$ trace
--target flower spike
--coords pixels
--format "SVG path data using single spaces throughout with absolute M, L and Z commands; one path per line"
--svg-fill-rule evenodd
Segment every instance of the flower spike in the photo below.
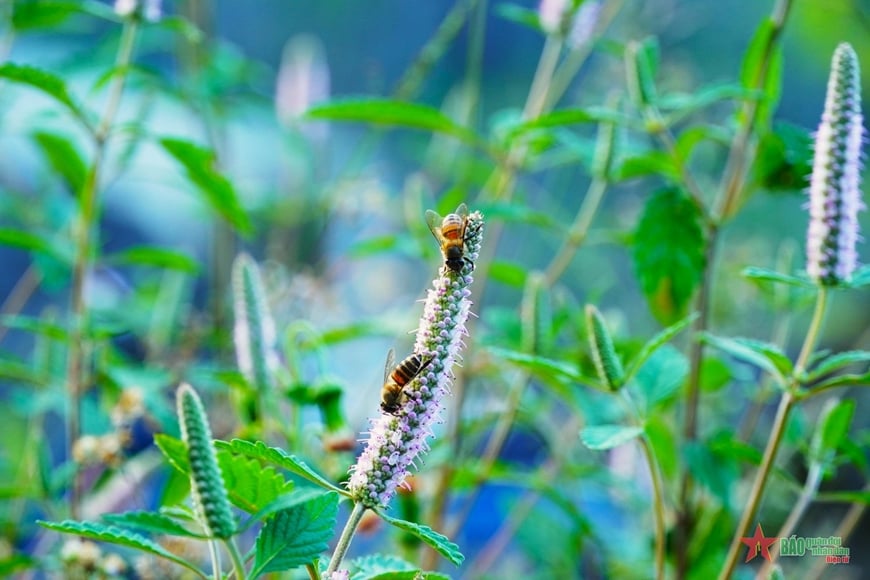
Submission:
M 448 393 L 452 377 L 452 368 L 459 356 L 463 338 L 466 334 L 465 323 L 469 314 L 473 265 L 481 248 L 483 217 L 478 211 L 468 215 L 465 255 L 469 260 L 463 262 L 459 273 L 443 265 L 429 292 L 417 333 L 414 353 L 432 359 L 426 369 L 404 387 L 404 401 L 394 415 L 383 414 L 373 420 L 367 445 L 352 469 L 348 486 L 355 500 L 370 508 L 386 506 L 399 486 L 403 483 L 416 459 L 428 450 L 427 440 L 432 434 L 432 425 L 439 419 L 442 399 Z
M 856 243 L 859 237 L 857 213 L 863 208 L 859 183 L 860 179 L 863 130 L 861 107 L 859 62 L 853 49 L 848 43 L 841 43 L 834 53 L 823 116 L 815 139 L 815 153 L 809 193 L 809 208 L 810 218 L 807 243 L 807 272 L 814 281 L 825 286 L 834 286 L 849 281 L 857 265 Z

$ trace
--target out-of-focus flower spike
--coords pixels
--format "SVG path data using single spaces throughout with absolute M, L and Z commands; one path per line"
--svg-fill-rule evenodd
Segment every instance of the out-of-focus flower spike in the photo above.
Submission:
M 161 19 L 162 13 L 162 0 L 116 0 L 114 4 L 114 12 L 118 15 L 125 18 L 132 17 L 141 17 L 150 22 L 155 22 Z
M 233 265 L 233 296 L 235 323 L 234 328 L 234 338 L 238 367 L 252 386 L 261 394 L 267 393 L 272 390 L 274 383 L 274 375 L 278 362 L 275 346 L 276 337 L 275 324 L 269 309 L 259 268 L 254 260 L 248 254 L 239 254 Z
M 860 188 L 861 154 L 864 133 L 860 89 L 860 69 L 857 56 L 850 44 L 844 43 L 838 46 L 834 54 L 827 89 L 825 107 L 821 123 L 815 137 L 815 152 L 809 192 L 809 208 L 810 218 L 807 241 L 807 272 L 819 285 L 832 286 L 849 281 L 857 265 L 856 243 L 859 237 L 858 213 L 863 207 Z
M 425 371 L 406 385 L 404 391 L 405 401 L 395 415 L 383 414 L 372 420 L 372 426 L 366 447 L 352 468 L 348 486 L 354 500 L 368 507 L 379 507 L 387 505 L 419 456 L 429 450 L 427 439 L 433 435 L 432 425 L 440 420 L 441 400 L 448 394 L 452 374 L 451 370 L 457 359 L 470 307 L 473 261 L 477 259 L 482 242 L 483 218 L 479 212 L 472 212 L 468 217 L 465 254 L 469 260 L 458 274 L 443 266 L 428 293 L 413 352 L 433 359 Z
M 330 92 L 330 73 L 323 46 L 317 38 L 309 35 L 299 35 L 289 40 L 284 49 L 276 83 L 275 107 L 278 118 L 285 126 L 293 125 L 312 105 L 329 98 Z M 314 137 L 325 137 L 326 125 L 319 123 L 306 124 L 306 132 L 310 126 Z
M 224 481 L 217 459 L 206 414 L 201 401 L 195 390 L 189 384 L 182 384 L 177 391 L 177 412 L 183 440 L 186 444 L 190 468 L 191 489 L 197 513 L 206 532 L 210 536 L 223 539 L 230 538 L 235 532 L 235 524 Z
M 612 339 L 601 314 L 593 305 L 586 305 L 586 314 L 587 330 L 594 363 L 600 379 L 613 392 L 618 391 L 624 383 L 624 371 L 620 360 L 615 350 Z
M 563 37 L 568 48 L 576 50 L 587 44 L 591 40 L 599 19 L 601 11 L 601 0 L 542 0 L 539 5 L 538 14 L 540 26 L 547 34 Z

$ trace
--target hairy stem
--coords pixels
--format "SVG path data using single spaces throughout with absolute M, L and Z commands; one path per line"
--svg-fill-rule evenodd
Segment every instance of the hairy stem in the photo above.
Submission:
M 348 551 L 351 541 L 360 522 L 365 512 L 366 508 L 362 502 L 357 502 L 354 507 L 342 532 L 328 566 L 326 573 L 328 575 L 338 570 L 342 560 Z
M 761 464 L 755 478 L 750 494 L 734 535 L 719 580 L 727 580 L 733 573 L 741 543 L 741 538 L 745 536 L 760 503 L 769 474 L 780 446 L 789 414 L 796 401 L 794 390 L 797 384 L 796 377 L 801 374 L 818 341 L 827 305 L 827 289 L 821 285 L 817 295 L 815 311 L 802 348 L 796 362 L 791 387 L 782 394 L 776 416 L 764 453 Z

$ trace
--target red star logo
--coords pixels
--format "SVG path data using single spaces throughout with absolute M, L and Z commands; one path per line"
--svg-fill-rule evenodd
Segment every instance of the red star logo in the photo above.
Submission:
M 753 536 L 741 538 L 741 542 L 748 546 L 747 556 L 745 562 L 749 562 L 757 556 L 760 550 L 762 556 L 769 561 L 772 560 L 769 551 L 769 547 L 777 541 L 777 537 L 772 537 L 766 538 L 763 533 L 760 523 L 758 523 L 755 532 Z

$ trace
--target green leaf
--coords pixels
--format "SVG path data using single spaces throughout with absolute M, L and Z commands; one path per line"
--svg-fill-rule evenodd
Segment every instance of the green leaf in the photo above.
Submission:
M 586 427 L 580 431 L 580 437 L 583 444 L 589 448 L 595 450 L 606 450 L 617 447 L 634 439 L 641 435 L 645 430 L 641 427 L 636 426 L 614 425 L 600 425 Z
M 861 288 L 870 285 L 870 264 L 868 264 L 858 268 L 853 274 L 851 280 L 847 285 L 852 288 Z
M 56 259 L 66 264 L 72 264 L 72 251 L 64 252 L 62 248 L 57 248 L 50 238 L 31 232 L 9 228 L 0 228 L 0 245 L 4 245 L 46 255 Z
M 508 138 L 513 139 L 534 130 L 562 127 L 579 124 L 606 122 L 617 124 L 626 124 L 632 120 L 620 111 L 601 107 L 590 107 L 582 109 L 565 109 L 553 111 L 535 118 L 515 125 L 508 133 Z
M 759 97 L 758 91 L 750 90 L 742 86 L 734 84 L 718 84 L 700 88 L 692 93 L 673 93 L 664 95 L 658 99 L 657 104 L 659 108 L 670 111 L 677 112 L 683 116 L 705 108 L 724 100 L 747 100 Z M 673 119 L 673 114 L 669 114 L 669 119 Z
M 16 83 L 27 85 L 40 91 L 64 106 L 79 120 L 86 124 L 84 114 L 69 93 L 64 80 L 60 77 L 35 67 L 8 62 L 0 65 L 0 78 Z
M 68 139 L 56 134 L 44 131 L 34 133 L 34 139 L 52 170 L 60 175 L 67 185 L 71 193 L 77 197 L 82 190 L 88 174 L 88 166 L 74 144 Z
M 69 335 L 68 330 L 58 323 L 45 319 L 22 315 L 0 315 L 0 322 L 5 327 L 28 331 L 34 334 L 61 341 L 66 340 Z
M 278 512 L 293 508 L 314 498 L 320 497 L 325 493 L 318 488 L 308 487 L 299 487 L 283 494 L 277 497 L 255 513 L 252 514 L 248 519 L 240 528 L 240 532 L 243 532 L 258 522 L 266 520 L 273 515 Z
M 269 447 L 260 441 L 252 442 L 234 438 L 231 442 L 216 440 L 215 444 L 218 449 L 227 449 L 233 453 L 249 457 L 281 467 L 319 486 L 349 497 L 349 493 L 325 479 L 300 459 L 287 453 L 279 448 Z
M 821 492 L 816 495 L 814 499 L 819 502 L 852 503 L 870 505 L 870 491 L 835 491 L 831 492 Z
M 213 151 L 191 142 L 173 138 L 165 138 L 160 140 L 161 144 L 168 153 L 185 168 L 188 179 L 205 195 L 206 199 L 213 209 L 237 230 L 244 234 L 251 233 L 251 223 L 240 202 L 231 181 L 219 172 L 216 167 L 217 159 Z
M 766 18 L 758 27 L 743 59 L 740 78 L 742 85 L 749 89 L 763 90 L 763 99 L 758 107 L 757 119 L 760 127 L 767 125 L 780 97 L 782 76 L 782 54 L 781 43 L 777 42 L 778 27 L 771 18 Z M 776 43 L 771 51 L 770 47 L 772 43 Z M 764 55 L 768 55 L 767 61 Z
M 629 364 L 626 374 L 625 381 L 629 381 L 646 362 L 656 351 L 667 343 L 688 326 L 698 317 L 698 313 L 694 312 L 685 318 L 662 330 L 645 343 L 638 353 Z
M 840 400 L 832 399 L 827 401 L 820 414 L 815 431 L 811 440 L 809 455 L 810 461 L 825 466 L 829 465 L 847 436 L 849 428 L 855 410 L 856 402 L 851 399 Z
M 667 188 L 655 192 L 647 202 L 635 233 L 633 244 L 633 262 L 643 291 L 656 318 L 667 325 L 686 315 L 686 311 L 700 282 L 705 263 L 704 251 L 705 241 L 698 208 L 679 188 Z
M 420 539 L 447 559 L 456 566 L 460 566 L 465 559 L 464 555 L 460 552 L 459 547 L 445 536 L 433 530 L 427 526 L 391 517 L 381 511 L 377 511 L 378 515 L 388 523 L 395 527 L 411 534 Z
M 539 18 L 537 11 L 516 4 L 506 3 L 500 3 L 495 5 L 495 11 L 497 15 L 506 20 L 514 22 L 528 27 L 534 30 L 540 30 Z
M 120 252 L 107 256 L 103 259 L 108 263 L 118 265 L 127 265 L 146 266 L 178 271 L 195 275 L 199 269 L 199 265 L 196 260 L 181 252 L 174 250 L 152 246 L 134 246 Z
M 790 370 L 791 362 L 779 352 L 773 346 L 747 339 L 735 339 L 715 336 L 705 332 L 701 339 L 706 343 L 727 353 L 737 359 L 757 367 L 771 374 L 781 385 L 785 385 L 785 377 L 780 368 L 786 361 Z M 785 362 L 781 359 L 785 358 Z
M 753 177 L 758 186 L 773 191 L 798 191 L 807 187 L 807 180 L 812 170 L 813 148 L 813 138 L 805 128 L 777 121 L 772 129 L 761 137 L 753 165 Z
M 625 55 L 625 61 L 628 91 L 635 105 L 639 107 L 657 103 L 655 80 L 658 71 L 659 59 L 659 48 L 657 39 L 653 37 L 648 37 L 641 41 L 633 41 L 627 44 Z
M 495 261 L 490 265 L 489 272 L 489 277 L 494 280 L 516 288 L 522 288 L 525 286 L 527 275 L 526 269 L 520 265 L 512 262 L 502 261 Z
M 67 1 L 39 0 L 39 1 L 15 2 L 12 11 L 12 24 L 14 29 L 19 32 L 47 28 L 55 28 L 62 24 L 71 16 L 79 11 L 79 2 Z
M 154 442 L 172 466 L 181 473 L 187 475 L 190 471 L 190 467 L 187 452 L 187 446 L 182 440 L 165 434 L 156 434 L 154 437 Z
M 306 117 L 310 119 L 323 119 L 335 121 L 346 121 L 367 123 L 377 125 L 417 129 L 450 135 L 470 144 L 481 145 L 481 140 L 473 131 L 456 123 L 436 108 L 420 104 L 386 99 L 375 99 L 363 97 L 341 99 L 315 105 L 307 111 Z
M 204 573 L 191 563 L 168 551 L 158 544 L 143 536 L 114 526 L 109 526 L 96 522 L 80 522 L 67 520 L 62 522 L 55 522 L 37 521 L 36 523 L 42 527 L 63 533 L 73 534 L 103 542 L 107 542 L 132 548 L 164 558 L 192 571 L 200 577 L 205 578 Z
M 338 495 L 332 492 L 326 492 L 297 505 L 279 512 L 270 520 L 265 523 L 256 540 L 254 564 L 250 574 L 251 579 L 269 572 L 288 570 L 314 562 L 317 557 L 328 548 L 328 543 L 333 534 L 338 508 Z
M 162 513 L 142 511 L 133 511 L 117 514 L 106 514 L 101 517 L 110 524 L 126 528 L 132 528 L 153 534 L 201 538 L 207 537 L 191 531 L 174 519 Z
M 812 394 L 819 391 L 837 387 L 852 386 L 866 386 L 870 385 L 870 372 L 862 374 L 846 374 L 834 376 L 815 384 L 810 392 Z
M 816 288 L 815 284 L 808 279 L 800 277 L 780 273 L 769 269 L 757 267 L 747 267 L 740 273 L 745 277 L 754 280 L 771 282 L 806 288 Z
M 786 376 L 790 376 L 793 370 L 793 365 L 791 361 L 783 351 L 777 346 L 771 343 L 747 338 L 734 338 L 735 341 L 745 346 L 766 357 L 774 365 L 781 375 Z
M 684 458 L 690 472 L 699 483 L 705 487 L 727 507 L 730 505 L 730 490 L 733 483 L 738 477 L 739 472 L 734 457 L 706 442 L 696 442 L 687 444 L 684 450 Z
M 857 350 L 855 351 L 848 351 L 829 356 L 821 360 L 815 368 L 807 375 L 806 383 L 811 383 L 819 379 L 828 374 L 850 365 L 858 363 L 870 362 L 870 352 Z
M 676 474 L 679 466 L 679 456 L 676 433 L 677 427 L 673 422 L 658 414 L 654 414 L 649 417 L 645 424 L 644 430 L 654 452 L 662 471 L 666 478 L 670 478 Z
M 598 384 L 597 380 L 591 377 L 586 377 L 580 374 L 576 365 L 544 357 L 497 347 L 488 347 L 488 352 L 496 357 L 509 362 L 517 366 L 545 376 L 558 376 L 573 382 Z
M 648 411 L 655 405 L 667 399 L 679 389 L 685 381 L 689 368 L 688 360 L 682 353 L 672 346 L 668 345 L 653 354 L 639 370 L 635 376 L 634 381 L 644 402 L 645 407 Z
M 671 156 L 661 151 L 651 151 L 628 157 L 617 164 L 612 174 L 614 181 L 622 181 L 654 175 L 661 176 L 670 181 L 675 182 L 679 180 L 679 171 Z
M 270 466 L 263 466 L 259 461 L 255 459 L 233 454 L 228 450 L 220 450 L 218 454 L 218 460 L 230 500 L 235 506 L 249 513 L 257 512 L 280 496 L 291 490 L 293 486 L 292 482 L 286 481 L 283 476 Z

